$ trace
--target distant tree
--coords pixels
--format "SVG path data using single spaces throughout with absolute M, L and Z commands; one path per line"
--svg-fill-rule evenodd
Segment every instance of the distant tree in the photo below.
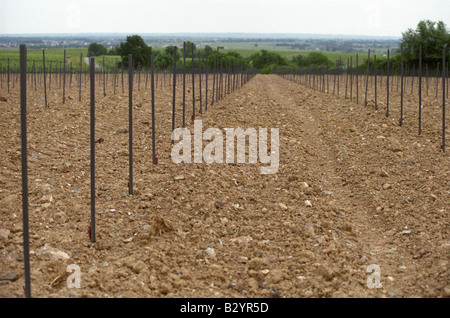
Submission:
M 108 55 L 114 56 L 118 55 L 117 48 L 115 47 L 116 48 L 111 48 L 108 53 Z
M 328 65 L 330 66 L 334 65 L 334 63 L 330 61 L 328 57 L 324 54 L 320 52 L 311 52 L 307 54 L 309 55 L 299 55 L 295 56 L 291 59 L 291 63 L 292 63 L 298 66 L 313 66 L 311 67 L 318 66 Z
M 154 63 L 155 67 L 160 68 L 166 68 L 172 66 L 173 66 L 173 50 L 171 55 L 166 52 L 159 54 L 154 58 Z
M 262 50 L 258 53 L 256 53 L 249 57 L 252 66 L 257 68 L 262 73 L 271 73 L 274 68 L 280 66 L 284 66 L 288 65 L 288 61 L 280 55 L 278 53 L 270 52 L 266 50 Z
M 164 50 L 164 54 L 170 56 L 171 56 L 172 60 L 173 60 L 173 58 L 175 46 L 167 46 Z M 181 57 L 181 54 L 179 49 L 177 49 L 177 53 L 176 58 L 178 61 Z
M 338 58 L 335 63 L 335 66 L 339 68 L 344 66 L 345 64 L 344 59 L 343 61 L 342 57 L 338 57 Z
M 135 67 L 141 66 L 142 67 L 146 66 L 151 56 L 152 52 L 152 48 L 146 45 L 142 37 L 138 35 L 134 35 L 130 36 L 127 36 L 126 42 L 121 42 L 117 50 L 118 53 L 122 58 L 123 63 L 125 67 L 128 67 L 128 55 L 132 54 Z
M 193 42 L 189 41 L 187 41 L 186 44 L 186 57 L 191 58 L 192 58 L 192 47 L 194 50 L 194 55 L 195 57 L 198 53 L 196 51 L 196 46 Z
M 232 51 L 228 51 L 225 55 L 226 58 L 229 59 L 239 60 L 243 60 L 243 57 L 238 52 Z
M 304 55 L 298 55 L 293 57 L 292 56 L 291 62 L 297 66 L 306 66 L 306 59 Z
M 422 45 L 422 49 L 423 63 L 432 66 L 436 66 L 442 59 L 442 54 L 444 47 L 450 48 L 450 33 L 443 21 L 436 22 L 438 23 L 428 20 L 421 20 L 415 29 L 408 29 L 406 32 L 402 33 L 402 39 L 400 43 L 400 48 L 403 48 L 404 52 L 404 58 L 405 64 L 412 66 L 413 65 L 418 65 L 419 61 L 419 46 Z
M 202 53 L 202 55 L 209 55 L 213 53 L 213 50 L 211 46 L 207 45 L 206 45 Z
M 106 55 L 108 51 L 107 51 L 106 47 L 101 44 L 95 43 L 91 43 L 88 48 L 88 55 L 89 57 L 93 57 L 97 56 Z
M 312 66 L 317 66 L 330 65 L 335 64 L 331 62 L 326 55 L 320 52 L 310 52 L 306 57 L 306 64 Z

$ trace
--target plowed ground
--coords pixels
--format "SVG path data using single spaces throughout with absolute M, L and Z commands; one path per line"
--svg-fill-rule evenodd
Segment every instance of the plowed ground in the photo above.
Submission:
M 89 96 L 86 91 L 79 103 L 76 87 L 69 91 L 66 103 L 61 102 L 61 92 L 55 89 L 49 93 L 49 109 L 43 108 L 42 91 L 29 90 L 28 108 L 31 280 L 33 297 L 194 297 L 250 298 L 263 297 L 448 297 L 450 293 L 449 274 L 450 243 L 449 238 L 450 160 L 441 150 L 441 100 L 430 97 L 424 105 L 424 130 L 422 136 L 417 135 L 416 97 L 407 97 L 405 126 L 400 128 L 398 96 L 394 94 L 389 119 L 384 114 L 382 101 L 378 112 L 370 99 L 367 106 L 339 97 L 314 91 L 274 75 L 258 75 L 242 88 L 229 95 L 196 118 L 203 120 L 203 128 L 280 128 L 279 171 L 272 175 L 260 175 L 261 164 L 174 164 L 171 159 L 171 115 L 172 87 L 158 88 L 156 95 L 156 147 L 159 154 L 158 165 L 152 165 L 150 91 L 142 89 L 134 95 L 134 196 L 128 194 L 128 96 L 108 89 L 107 96 L 97 88 L 96 138 L 104 141 L 96 144 L 96 179 L 97 243 L 91 243 L 87 233 L 90 217 Z M 9 95 L 2 89 L 7 101 L 0 102 L 0 192 L 0 275 L 9 274 L 16 277 L 0 281 L 0 297 L 24 297 L 19 95 L 17 89 Z M 70 274 L 67 270 L 69 264 L 79 265 L 81 272 L 81 288 L 68 288 L 66 281 Z M 366 272 L 372 263 L 380 268 L 380 288 L 368 288 L 367 281 L 374 272 Z M 46 245 L 68 254 L 68 259 L 49 259 L 41 250 Z M 181 90 L 177 89 L 177 128 L 181 125 Z M 189 102 L 186 113 L 188 130 L 193 134 L 192 110 Z

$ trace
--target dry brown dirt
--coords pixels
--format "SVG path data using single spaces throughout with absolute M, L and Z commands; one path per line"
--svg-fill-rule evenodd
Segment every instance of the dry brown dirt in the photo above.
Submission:
M 134 94 L 134 196 L 128 196 L 128 95 L 119 93 L 114 95 L 110 86 L 105 98 L 101 87 L 97 87 L 96 138 L 104 141 L 96 144 L 96 179 L 97 243 L 91 243 L 87 234 L 90 215 L 89 94 L 83 90 L 83 101 L 78 103 L 77 88 L 69 89 L 66 103 L 62 105 L 60 89 L 49 92 L 49 109 L 44 108 L 42 90 L 28 92 L 28 137 L 30 209 L 31 290 L 33 297 L 237 298 L 378 297 L 450 297 L 449 270 L 450 243 L 449 238 L 450 158 L 441 151 L 441 100 L 430 96 L 424 103 L 424 134 L 418 137 L 415 106 L 417 98 L 409 94 L 405 101 L 407 110 L 404 128 L 398 125 L 399 111 L 398 94 L 392 93 L 391 118 L 384 117 L 383 96 L 379 97 L 380 109 L 375 111 L 371 97 L 367 107 L 339 96 L 318 92 L 274 75 L 258 75 L 242 88 L 229 95 L 196 118 L 203 120 L 203 128 L 280 128 L 280 170 L 274 175 L 260 175 L 261 164 L 174 164 L 171 159 L 171 113 L 172 87 L 158 88 L 156 96 L 158 165 L 152 165 L 150 91 L 142 89 Z M 17 88 L 9 94 L 2 90 L 0 130 L 0 297 L 24 297 L 19 96 Z M 81 271 L 81 288 L 67 288 L 67 266 L 77 264 Z M 381 288 L 368 289 L 368 265 L 379 265 Z M 55 255 L 44 251 L 48 246 L 66 254 L 69 259 L 57 259 Z M 181 122 L 181 91 L 177 89 L 177 128 Z M 187 108 L 187 126 L 193 134 L 190 101 Z

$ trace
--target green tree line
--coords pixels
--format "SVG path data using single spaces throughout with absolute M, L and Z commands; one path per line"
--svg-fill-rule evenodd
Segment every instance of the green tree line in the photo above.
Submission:
M 199 67 L 199 53 L 201 57 L 201 67 L 208 65 L 210 69 L 214 68 L 216 56 L 219 65 L 242 65 L 257 68 L 260 73 L 267 74 L 272 73 L 274 69 L 283 67 L 319 68 L 326 67 L 331 69 L 345 66 L 348 62 L 341 59 L 333 61 L 324 53 L 313 51 L 306 54 L 299 54 L 289 59 L 282 56 L 277 52 L 262 50 L 246 58 L 236 52 L 213 49 L 208 45 L 201 49 L 196 46 L 194 42 L 186 41 L 186 53 L 183 47 L 177 48 L 176 61 L 178 67 L 182 67 L 186 61 L 186 68 Z M 447 62 L 448 60 L 448 48 L 450 48 L 450 34 L 448 28 L 442 21 L 436 22 L 428 20 L 421 20 L 415 29 L 409 29 L 403 33 L 400 45 L 404 53 L 404 66 L 410 69 L 419 67 L 419 47 L 422 47 L 422 64 L 430 69 L 436 68 L 442 60 L 442 50 L 447 47 Z M 154 64 L 156 68 L 168 68 L 173 67 L 175 46 L 169 46 L 161 50 L 155 50 L 146 44 L 140 35 L 130 35 L 117 47 L 109 51 L 101 45 L 93 43 L 89 46 L 89 56 L 95 56 L 111 54 L 116 54 L 120 56 L 124 67 L 128 67 L 128 55 L 132 53 L 134 66 L 143 68 L 150 66 L 150 56 L 154 55 Z M 401 65 L 400 49 L 391 52 L 390 65 L 391 69 L 399 69 Z M 387 57 L 377 55 L 377 68 L 384 71 L 387 67 Z M 369 62 L 372 69 L 374 60 L 373 53 L 370 60 L 366 57 L 362 56 L 363 63 L 358 66 L 361 70 L 366 69 Z

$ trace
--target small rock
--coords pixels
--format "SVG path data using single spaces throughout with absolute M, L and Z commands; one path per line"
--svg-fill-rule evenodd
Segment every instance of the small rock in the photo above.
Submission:
M 210 258 L 214 258 L 216 257 L 216 253 L 214 249 L 210 247 L 208 248 L 207 248 L 205 252 Z
M 312 207 L 312 203 L 308 200 L 305 201 L 305 206 L 308 207 Z
M 56 169 L 58 173 L 65 173 L 69 172 L 72 165 L 71 163 L 67 162 L 57 167 Z
M 397 295 L 397 293 L 393 291 L 390 291 L 388 292 L 391 297 L 396 297 Z
M 266 269 L 268 265 L 268 261 L 266 258 L 254 257 L 256 258 L 252 258 L 248 263 L 248 268 L 254 270 L 259 270 Z
M 248 258 L 244 256 L 240 256 L 238 259 L 239 264 L 240 263 L 244 263 L 244 264 L 248 262 Z
M 287 205 L 286 205 L 283 203 L 279 203 L 278 206 L 281 210 L 285 210 L 284 211 L 288 209 Z
M 3 274 L 0 275 L 0 281 L 11 281 L 13 282 L 17 280 L 20 276 L 19 272 L 15 271 L 12 271 L 14 272 L 11 272 Z
M 380 176 L 383 177 L 389 177 L 388 173 L 384 170 L 382 169 L 380 173 Z
M 10 232 L 10 230 L 6 229 L 0 229 L 0 239 L 4 239 L 7 240 L 9 236 Z
M 397 251 L 397 248 L 395 247 L 391 249 L 390 249 L 385 253 L 387 253 L 391 254 Z
M 400 143 L 396 140 L 392 140 L 391 143 L 390 150 L 394 152 L 402 152 L 403 150 L 403 149 Z
M 57 217 L 59 217 L 60 222 L 62 223 L 66 223 L 67 221 L 67 217 L 65 213 L 63 212 L 59 212 L 54 215 Z
M 55 248 L 53 248 L 46 244 L 42 248 L 37 251 L 36 255 L 42 259 L 57 260 L 67 260 L 71 257 L 66 253 L 61 251 Z
M 146 200 L 152 200 L 154 196 L 153 195 L 152 193 L 146 193 L 142 195 L 141 198 L 141 199 Z
M 315 236 L 314 225 L 309 223 L 310 224 L 306 224 L 305 227 L 305 228 L 311 236 Z
M 124 127 L 119 128 L 116 132 L 116 134 L 124 134 L 129 132 L 128 128 Z
M 446 286 L 444 289 L 444 296 L 446 297 L 450 297 L 450 286 Z
M 224 206 L 222 202 L 218 201 L 216 201 L 214 205 L 215 205 L 216 209 L 217 207 L 218 209 L 223 207 Z
M 181 180 L 185 180 L 185 177 L 182 175 L 178 175 L 180 176 L 176 176 L 175 175 L 174 180 L 178 180 L 176 181 Z
M 249 236 L 243 236 L 235 238 L 234 238 L 230 240 L 230 242 L 235 243 L 239 245 L 242 245 L 250 243 L 253 239 Z
M 268 259 L 269 263 L 271 263 L 272 264 L 277 262 L 277 260 L 273 257 L 269 257 Z
M 41 198 L 40 203 L 43 204 L 48 203 L 52 203 L 54 200 L 52 195 L 45 195 Z
M 16 233 L 24 231 L 23 230 L 23 229 L 22 225 L 15 225 L 11 230 L 12 233 Z
M 386 190 L 393 188 L 392 187 L 392 185 L 388 183 L 384 183 L 386 184 L 383 184 L 383 189 Z
M 90 267 L 88 271 L 89 274 L 94 274 L 98 272 L 99 271 L 98 267 L 94 265 L 95 266 Z
M 323 277 L 325 280 L 330 281 L 331 281 L 333 277 L 333 273 L 331 269 L 330 269 L 326 266 L 322 264 L 321 263 L 318 267 L 317 271 L 319 275 Z
M 41 208 L 46 209 L 50 207 L 51 205 L 51 203 L 45 203 L 41 205 Z

